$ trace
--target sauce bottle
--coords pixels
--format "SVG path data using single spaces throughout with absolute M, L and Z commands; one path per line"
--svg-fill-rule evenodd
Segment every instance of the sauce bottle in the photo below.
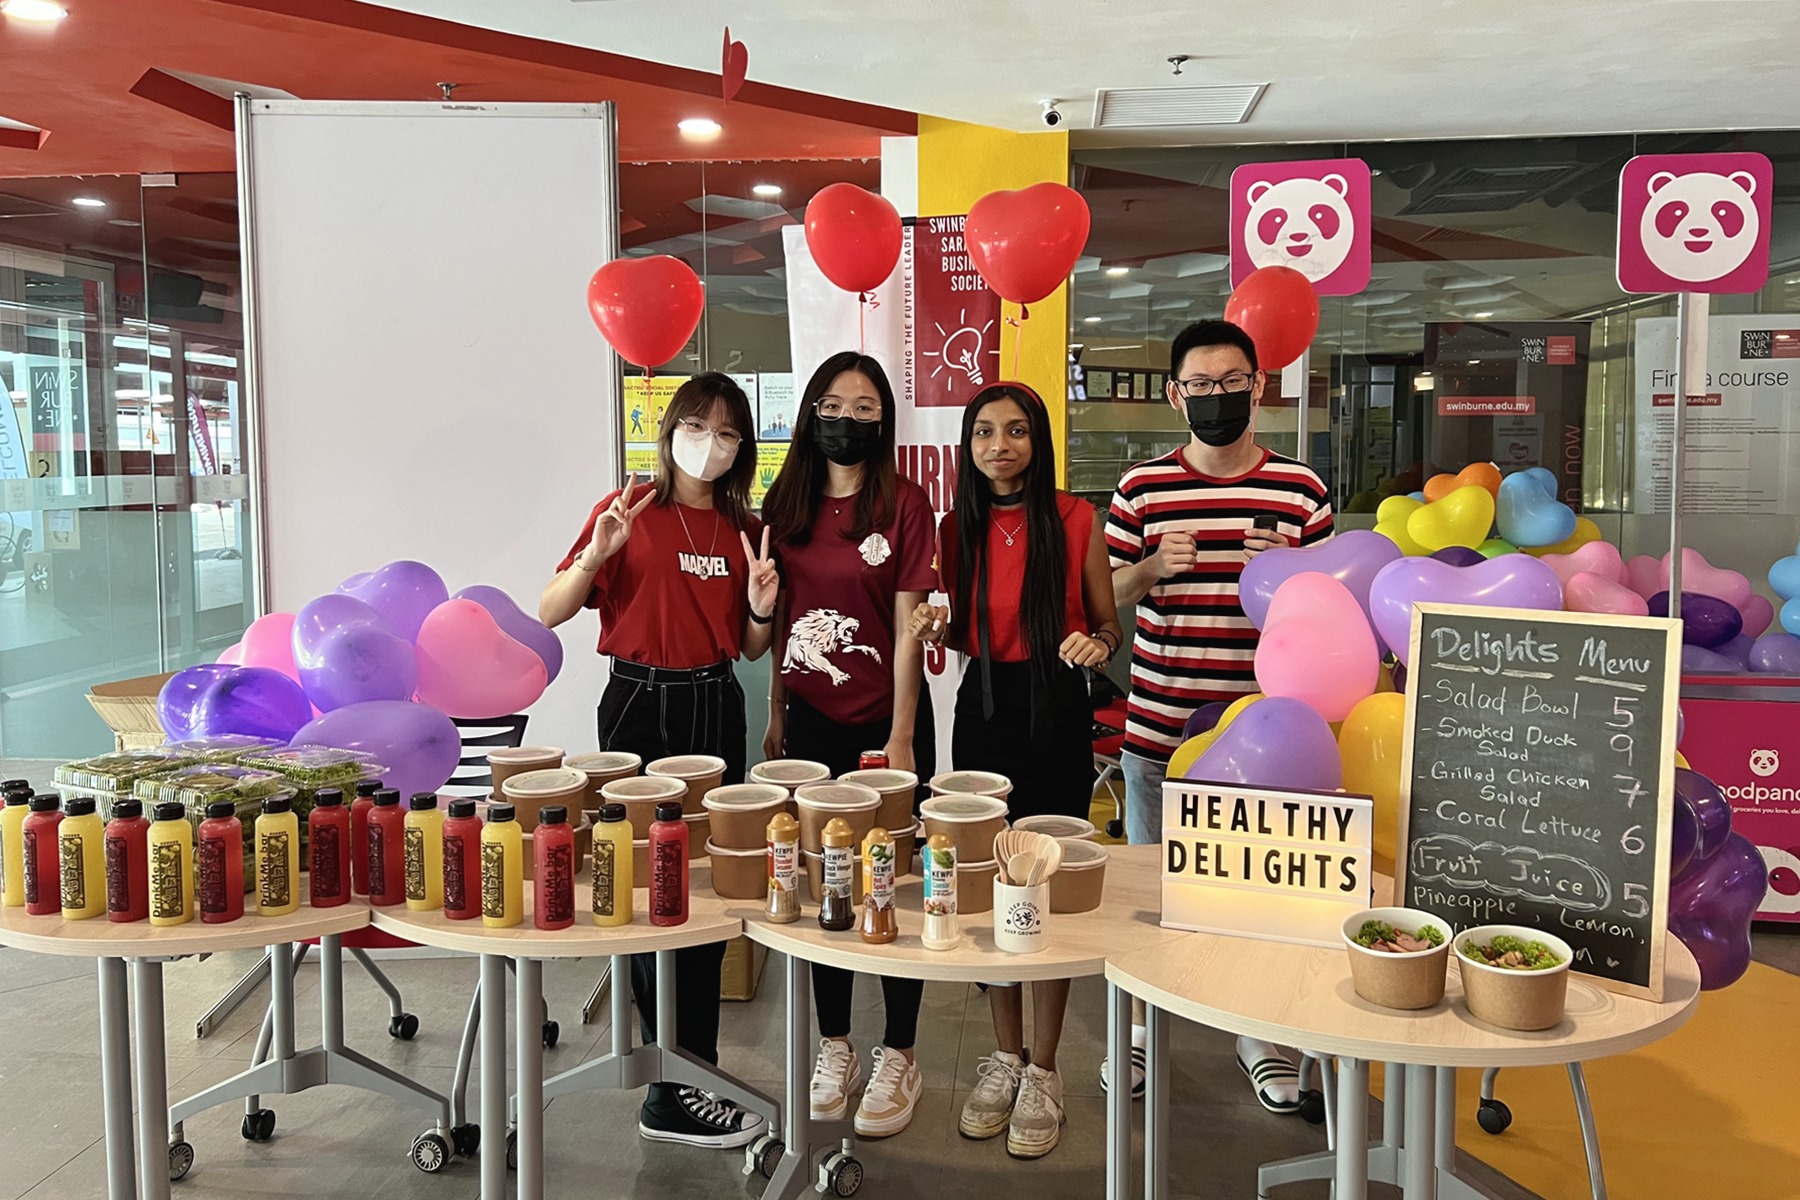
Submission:
M 154 821 L 147 833 L 150 921 L 153 926 L 171 926 L 190 922 L 194 915 L 193 879 L 194 875 L 194 851 L 193 830 L 186 819 L 185 806 L 178 802 L 157 804 L 153 811 Z
M 201 921 L 206 924 L 228 923 L 241 919 L 245 911 L 245 887 L 243 853 L 243 830 L 234 802 L 226 800 L 209 804 L 199 829 L 194 852 L 197 865 L 197 893 Z
M 368 895 L 371 904 L 377 906 L 401 905 L 405 899 L 404 880 L 404 850 L 403 846 L 404 816 L 399 806 L 400 793 L 394 789 L 382 789 L 375 794 L 367 822 L 366 834 L 367 846 Z
M 504 928 L 520 925 L 523 915 L 523 872 L 522 831 L 515 817 L 515 807 L 510 804 L 489 804 L 487 811 L 487 820 L 481 832 L 481 896 L 483 925 L 492 928 Z
M 299 824 L 289 796 L 271 796 L 263 801 L 262 810 L 255 823 L 255 856 L 259 914 L 265 917 L 283 916 L 296 911 L 299 906 Z
M 96 811 L 94 799 L 72 797 L 66 803 L 65 818 L 58 828 L 61 905 L 64 920 L 81 920 L 94 918 L 106 913 L 104 850 L 104 825 Z
M 143 816 L 142 803 L 135 799 L 121 799 L 114 802 L 112 820 L 106 825 L 105 836 L 108 917 L 111 922 L 127 923 L 146 919 L 149 911 L 148 861 L 148 831 L 151 823 Z
M 769 891 L 765 915 L 772 923 L 789 923 L 797 920 L 800 913 L 798 887 L 800 852 L 798 823 L 793 816 L 783 811 L 776 814 L 768 824 L 766 832 L 768 855 Z
M 550 805 L 540 809 L 537 825 L 532 834 L 534 862 L 534 924 L 539 930 L 557 930 L 571 927 L 574 922 L 574 832 L 568 823 L 566 806 Z
M 376 793 L 383 790 L 381 781 L 365 780 L 357 783 L 350 814 L 352 890 L 357 895 L 369 895 L 367 822 L 372 810 Z
M 599 810 L 599 823 L 594 832 L 592 848 L 592 915 L 594 924 L 603 927 L 616 927 L 629 924 L 633 917 L 635 882 L 634 877 L 633 831 L 628 820 L 628 810 L 623 803 L 605 803 Z
M 482 916 L 482 870 L 481 845 L 482 825 L 476 815 L 476 803 L 471 799 L 451 800 L 443 827 L 442 860 L 443 907 L 447 918 L 453 920 L 472 920 Z
M 924 853 L 924 902 L 925 920 L 922 943 L 928 950 L 943 951 L 955 948 L 961 942 L 957 909 L 956 856 L 954 845 L 948 835 L 938 832 L 929 838 Z
M 898 937 L 898 920 L 895 905 L 895 844 L 891 835 L 884 829 L 876 827 L 865 837 L 862 849 L 865 897 L 860 932 L 863 941 L 873 944 L 891 943 Z
M 310 856 L 309 873 L 309 902 L 313 908 L 335 907 L 346 903 L 350 897 L 351 861 L 350 811 L 343 805 L 343 794 L 339 788 L 322 788 L 315 793 L 314 807 L 308 817 Z
M 821 834 L 822 885 L 819 923 L 822 928 L 833 931 L 850 930 L 856 923 L 856 915 L 852 898 L 853 874 L 855 867 L 854 833 L 848 822 L 840 817 L 834 817 L 827 822 Z
M 28 805 L 33 793 L 29 787 L 21 787 L 4 792 L 4 807 L 0 809 L 0 903 L 7 907 L 19 907 L 25 905 L 22 828 L 29 811 Z
M 657 926 L 677 926 L 686 922 L 689 914 L 689 870 L 688 866 L 689 836 L 680 803 L 658 803 L 654 809 L 655 819 L 649 829 L 650 881 L 650 923 Z
M 404 881 L 406 906 L 411 911 L 432 911 L 443 907 L 443 834 L 444 816 L 438 806 L 436 793 L 416 793 L 409 799 L 410 810 L 404 818 Z
M 60 798 L 56 793 L 32 796 L 28 803 L 29 812 L 22 825 L 23 887 L 27 915 L 44 915 L 59 914 L 61 910 L 59 847 L 57 832 L 64 815 L 60 812 Z

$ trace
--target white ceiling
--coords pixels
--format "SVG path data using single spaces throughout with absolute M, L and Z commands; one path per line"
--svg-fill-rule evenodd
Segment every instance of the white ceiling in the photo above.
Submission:
M 1064 102 L 1071 131 L 1089 127 L 1096 88 L 1269 83 L 1248 124 L 1079 136 L 1078 144 L 1308 141 L 1790 127 L 1799 124 L 1800 4 L 1792 0 L 1243 0 L 916 0 L 901 4 L 851 0 L 412 0 L 382 0 L 386 7 L 703 70 L 718 71 L 723 28 L 748 45 L 750 79 L 838 97 L 1018 130 L 1042 129 L 1038 102 L 1050 96 Z M 1193 56 L 1177 80 L 1164 59 L 1177 53 Z

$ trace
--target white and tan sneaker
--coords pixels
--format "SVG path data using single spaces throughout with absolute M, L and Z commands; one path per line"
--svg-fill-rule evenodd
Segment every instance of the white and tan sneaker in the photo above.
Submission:
M 1023 1061 L 1019 1056 L 997 1049 L 994 1054 L 983 1058 L 978 1067 L 979 1080 L 976 1087 L 966 1101 L 961 1113 L 958 1131 L 966 1138 L 981 1140 L 992 1138 L 1007 1130 L 1020 1086 L 1021 1075 L 1025 1068 Z
M 871 1138 L 892 1136 L 901 1132 L 910 1124 L 917 1101 L 922 1091 L 922 1074 L 916 1063 L 901 1052 L 885 1046 L 878 1046 L 872 1052 L 872 1072 L 854 1118 L 854 1129 L 858 1135 Z
M 860 1062 L 852 1046 L 846 1041 L 822 1038 L 810 1085 L 810 1111 L 813 1120 L 843 1120 L 847 1114 L 849 1098 L 861 1080 Z
M 1007 1152 L 1013 1157 L 1023 1159 L 1041 1158 L 1051 1152 L 1059 1142 L 1061 1128 L 1064 1122 L 1063 1085 L 1058 1072 L 1044 1070 L 1034 1064 L 1025 1068 L 1007 1131 Z

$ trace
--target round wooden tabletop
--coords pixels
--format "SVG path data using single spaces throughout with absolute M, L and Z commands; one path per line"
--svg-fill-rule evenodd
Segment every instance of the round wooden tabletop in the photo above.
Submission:
M 234 922 L 204 925 L 198 918 L 177 926 L 152 926 L 148 920 L 115 924 L 103 917 L 68 922 L 60 916 L 27 916 L 23 907 L 0 907 L 0 944 L 56 956 L 123 958 L 179 957 L 297 942 L 353 931 L 369 924 L 369 908 L 360 898 L 340 906 L 316 910 L 304 904 L 293 913 L 275 918 L 256 915 L 253 899 L 245 916 Z
M 856 931 L 827 932 L 818 925 L 816 904 L 803 901 L 800 919 L 788 924 L 769 923 L 760 902 L 728 902 L 728 912 L 743 919 L 745 934 L 767 948 L 817 963 L 865 973 L 944 982 L 1021 982 L 1100 975 L 1109 955 L 1161 947 L 1193 935 L 1160 927 L 1160 848 L 1110 846 L 1102 904 L 1091 912 L 1076 914 L 1051 913 L 1046 919 L 1046 949 L 1030 954 L 1005 953 L 994 946 L 992 913 L 961 914 L 962 944 L 948 951 L 930 951 L 923 946 L 922 880 L 912 875 L 900 880 L 895 893 L 901 934 L 893 943 L 875 945 L 863 942 Z
M 506 928 L 487 928 L 481 920 L 449 920 L 441 909 L 417 913 L 401 906 L 371 908 L 373 927 L 417 943 L 467 953 L 538 959 L 594 957 L 673 950 L 726 941 L 742 932 L 742 922 L 704 886 L 705 876 L 696 869 L 689 904 L 690 916 L 683 925 L 665 927 L 649 924 L 647 890 L 636 890 L 633 922 L 627 925 L 603 928 L 592 923 L 590 886 L 584 881 L 575 882 L 575 925 L 556 931 L 538 930 L 533 923 L 531 888 L 526 888 L 522 924 Z
M 1105 976 L 1120 988 L 1172 1014 L 1203 1025 L 1315 1052 L 1423 1066 L 1490 1067 L 1550 1065 L 1600 1058 L 1642 1047 L 1675 1032 L 1693 1013 L 1699 996 L 1698 964 L 1676 937 L 1667 938 L 1665 1000 L 1659 1003 L 1608 992 L 1581 975 L 1570 976 L 1565 1019 L 1558 1026 L 1539 1032 L 1513 1032 L 1479 1022 L 1464 1006 L 1458 969 L 1452 960 L 1444 1000 L 1430 1009 L 1409 1012 L 1378 1007 L 1355 995 L 1346 952 L 1197 932 L 1173 945 L 1113 957 Z

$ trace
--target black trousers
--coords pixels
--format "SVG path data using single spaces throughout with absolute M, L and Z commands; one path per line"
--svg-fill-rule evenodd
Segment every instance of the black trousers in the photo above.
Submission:
M 956 769 L 990 771 L 1007 776 L 1014 784 L 1008 800 L 1010 820 L 1044 813 L 1086 818 L 1091 807 L 1095 777 L 1092 748 L 1092 710 L 1088 696 L 1086 671 L 1056 663 L 1051 669 L 1047 686 L 1035 678 L 1026 662 L 990 662 L 995 707 L 991 720 L 983 716 L 980 660 L 970 660 L 958 690 L 952 738 L 952 755 Z
M 808 702 L 789 694 L 786 751 L 790 756 L 827 764 L 834 777 L 858 769 L 860 751 L 885 747 L 892 729 L 892 716 L 864 724 L 847 724 L 833 720 Z M 854 972 L 814 963 L 812 972 L 815 1006 L 821 1037 L 843 1038 L 850 1034 Z M 922 980 L 882 977 L 886 1029 L 883 1042 L 893 1049 L 908 1050 L 914 1046 L 923 989 Z M 919 778 L 926 781 L 934 774 L 936 741 L 930 698 L 922 684 L 914 729 L 914 754 Z
M 597 713 L 599 749 L 637 752 L 647 763 L 657 758 L 686 754 L 711 754 L 726 760 L 723 784 L 742 782 L 746 757 L 746 731 L 743 690 L 730 673 L 707 683 L 655 685 L 615 677 L 604 691 Z M 721 968 L 726 946 L 720 943 L 676 951 L 676 1045 L 704 1061 L 717 1065 Z M 648 954 L 632 956 L 631 983 L 645 1043 L 655 1040 L 656 958 Z

